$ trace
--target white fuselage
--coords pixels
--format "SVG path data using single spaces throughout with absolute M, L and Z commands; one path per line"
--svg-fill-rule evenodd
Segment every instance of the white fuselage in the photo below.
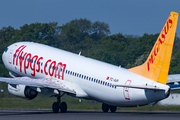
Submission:
M 165 98 L 165 93 L 169 88 L 168 86 L 148 79 L 136 74 L 131 72 L 126 69 L 99 61 L 79 55 L 45 45 L 29 42 L 19 42 L 13 44 L 9 46 L 7 52 L 4 52 L 2 57 L 6 68 L 10 71 L 12 75 L 17 76 L 25 76 L 33 78 L 53 78 L 59 80 L 69 81 L 74 85 L 81 89 L 87 96 L 80 95 L 75 97 L 77 97 L 96 100 L 110 105 L 119 106 L 136 106 L 145 105 L 151 103 L 156 102 Z M 116 87 L 113 85 L 141 85 L 146 86 L 144 85 L 156 86 L 165 90 L 166 91 L 158 91 L 139 89 L 134 88 Z

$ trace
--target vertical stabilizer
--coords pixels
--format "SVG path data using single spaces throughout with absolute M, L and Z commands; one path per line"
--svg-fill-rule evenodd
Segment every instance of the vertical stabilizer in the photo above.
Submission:
M 179 14 L 175 12 L 171 12 L 171 13 L 164 26 L 155 44 L 148 57 L 148 58 L 145 63 L 139 66 L 129 69 L 128 70 L 132 72 L 140 75 L 147 78 L 161 83 L 166 84 L 168 74 L 169 70 L 170 63 L 172 51 L 176 30 L 178 19 Z

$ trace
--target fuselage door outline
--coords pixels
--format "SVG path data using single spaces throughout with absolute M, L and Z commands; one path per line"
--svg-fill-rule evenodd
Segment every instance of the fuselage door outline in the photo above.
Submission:
M 126 100 L 130 100 L 129 92 L 129 88 L 128 87 L 124 87 L 123 90 L 124 97 Z M 131 80 L 127 80 L 125 83 L 125 85 L 130 85 L 132 81 Z

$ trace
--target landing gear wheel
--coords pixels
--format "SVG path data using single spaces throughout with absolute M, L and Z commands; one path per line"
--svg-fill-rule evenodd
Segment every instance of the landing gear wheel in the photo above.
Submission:
M 58 102 L 54 102 L 52 106 L 52 109 L 54 113 L 58 113 L 59 111 L 59 103 Z
M 67 112 L 67 106 L 66 102 L 61 102 L 60 107 L 61 112 L 63 113 Z
M 65 102 L 61 102 L 61 97 L 65 94 L 64 92 L 61 96 L 61 92 L 59 90 L 59 94 L 53 95 L 50 97 L 56 97 L 57 98 L 57 102 L 54 102 L 52 106 L 52 109 L 54 113 L 58 113 L 59 111 L 60 109 L 62 113 L 68 112 L 67 111 L 67 104 Z
M 110 110 L 113 114 L 117 109 L 117 107 L 115 106 L 110 106 Z
M 103 113 L 104 111 L 105 113 L 109 111 L 109 105 L 103 103 L 102 106 Z

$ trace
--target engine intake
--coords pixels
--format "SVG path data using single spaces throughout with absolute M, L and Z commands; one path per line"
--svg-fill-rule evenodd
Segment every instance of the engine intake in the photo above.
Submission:
M 9 93 L 13 94 L 15 96 L 26 99 L 31 100 L 35 98 L 38 94 L 38 92 L 33 89 L 32 89 L 28 86 L 22 85 L 18 84 L 20 85 L 8 84 L 8 89 Z
M 38 92 L 34 90 L 27 86 L 25 89 L 24 94 L 26 97 L 26 98 L 30 99 L 30 100 L 35 98 L 38 94 Z

